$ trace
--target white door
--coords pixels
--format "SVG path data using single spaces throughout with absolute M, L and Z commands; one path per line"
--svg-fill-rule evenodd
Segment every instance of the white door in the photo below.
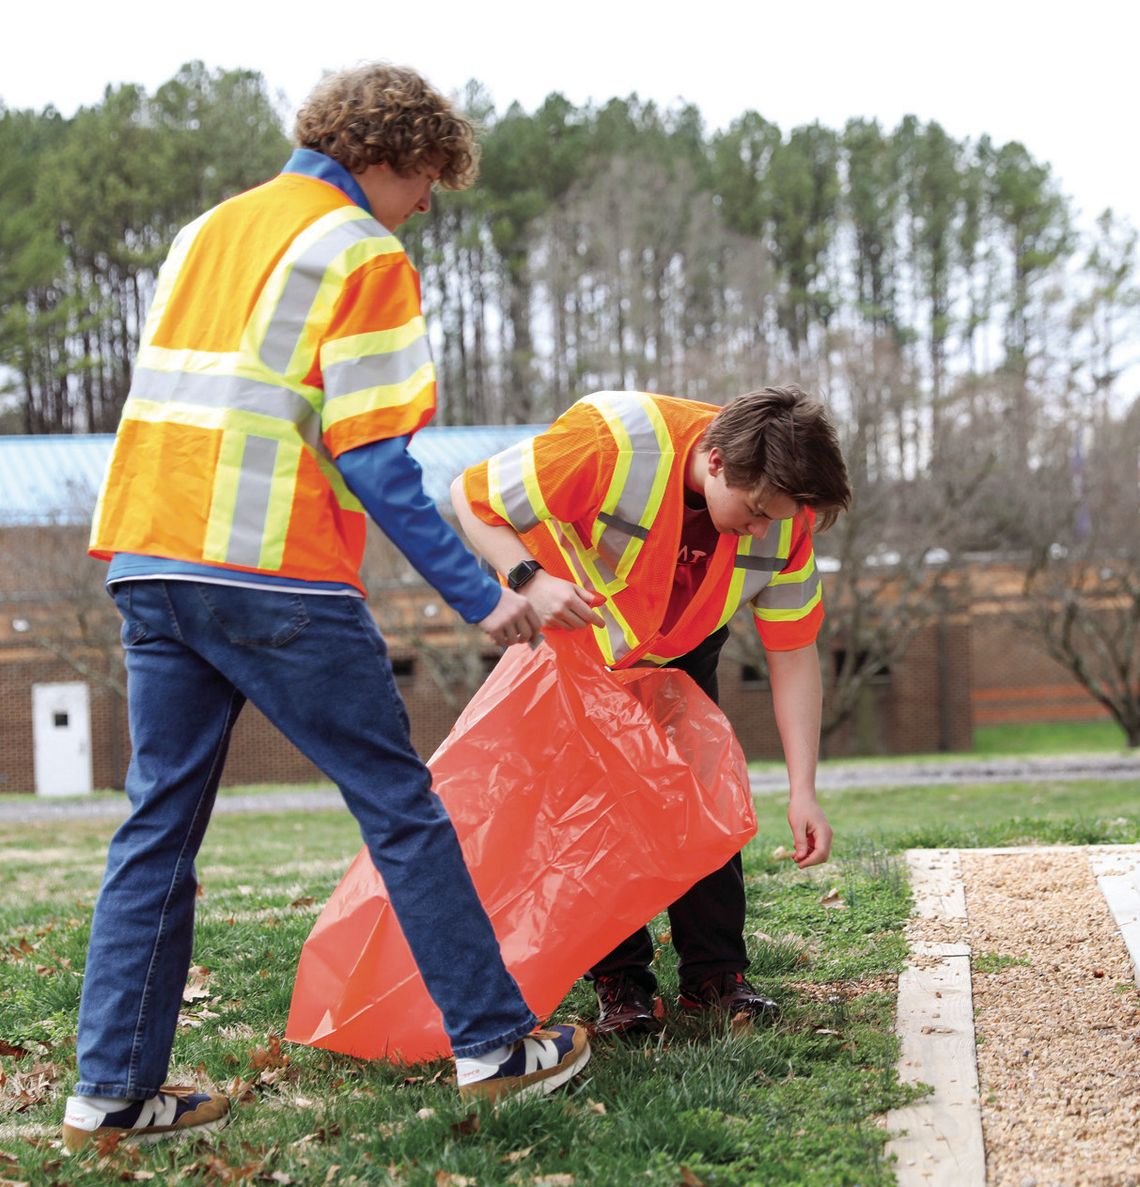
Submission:
M 89 689 L 84 682 L 37 684 L 33 686 L 33 721 L 36 794 L 44 796 L 69 795 L 90 793 L 93 789 L 90 740 Z

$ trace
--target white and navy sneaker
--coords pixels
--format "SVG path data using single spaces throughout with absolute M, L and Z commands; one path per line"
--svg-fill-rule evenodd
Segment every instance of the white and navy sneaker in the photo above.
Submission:
M 65 1113 L 62 1133 L 64 1149 L 69 1153 L 77 1153 L 106 1135 L 119 1134 L 125 1142 L 148 1143 L 189 1132 L 199 1134 L 222 1129 L 230 1119 L 230 1101 L 223 1095 L 199 1093 L 190 1088 L 165 1086 L 157 1095 L 145 1100 L 132 1102 L 115 1111 L 102 1111 L 81 1097 L 69 1097 Z
M 493 1055 L 474 1059 L 456 1059 L 459 1094 L 463 1099 L 482 1099 L 495 1101 L 507 1095 L 524 1096 L 546 1094 L 566 1083 L 586 1066 L 590 1057 L 590 1049 L 585 1028 L 569 1025 L 559 1025 L 536 1030 L 507 1047 L 501 1061 Z

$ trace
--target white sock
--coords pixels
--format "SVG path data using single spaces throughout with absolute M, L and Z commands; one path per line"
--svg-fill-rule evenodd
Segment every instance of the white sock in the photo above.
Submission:
M 101 1112 L 115 1112 L 124 1108 L 132 1102 L 130 1098 L 120 1098 L 77 1095 L 68 1098 L 68 1105 L 77 1104 L 88 1107 Z
M 514 1048 L 514 1043 L 504 1045 L 475 1057 L 459 1057 L 455 1059 L 458 1085 L 465 1085 L 491 1076 L 509 1056 Z

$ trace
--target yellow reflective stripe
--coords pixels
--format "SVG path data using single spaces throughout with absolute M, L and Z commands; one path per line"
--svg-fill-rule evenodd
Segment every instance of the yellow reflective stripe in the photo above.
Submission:
M 780 572 L 773 575 L 768 584 L 774 586 L 783 584 L 802 583 L 808 579 L 816 570 L 814 552 L 812 552 L 803 566 L 797 570 Z
M 141 346 L 137 356 L 136 365 L 150 370 L 174 373 L 219 373 L 233 375 L 240 369 L 244 372 L 250 369 L 243 365 L 249 361 L 239 352 L 211 352 L 185 348 L 175 349 L 159 347 L 149 343 Z M 271 373 L 265 372 L 263 378 L 269 378 Z M 262 369 L 254 367 L 255 372 Z
M 767 622 L 796 621 L 804 618 L 821 601 L 822 593 L 821 587 L 817 586 L 814 594 L 802 607 L 790 609 L 767 609 L 759 607 L 753 604 L 753 613 L 757 619 Z
M 426 322 L 422 316 L 416 316 L 400 327 L 378 331 L 373 331 L 325 341 L 321 349 L 322 368 L 368 356 L 396 352 L 405 348 L 417 339 L 426 335 Z
M 155 291 L 145 322 L 141 338 L 145 343 L 152 338 L 164 314 L 172 292 L 177 282 L 187 255 L 198 233 L 214 211 L 207 211 L 177 233 L 165 261 L 159 271 Z
M 313 222 L 293 240 L 268 279 L 247 324 L 241 348 L 243 353 L 260 359 L 264 348 L 269 349 L 271 371 L 287 377 L 301 378 L 309 372 L 318 346 L 313 325 L 326 324 L 342 291 L 343 278 L 371 259 L 404 251 L 398 240 L 363 210 L 355 205 L 337 208 Z
M 633 459 L 633 444 L 624 425 L 608 402 L 598 397 L 591 402 L 605 420 L 618 447 L 618 455 L 600 510 L 610 513 L 614 512 L 620 500 Z M 591 544 L 596 547 L 606 527 L 605 523 L 596 518 L 592 529 Z
M 386 408 L 396 407 L 410 403 L 420 392 L 434 381 L 434 365 L 427 361 L 409 377 L 399 383 L 363 389 L 325 402 L 322 419 L 323 427 L 326 432 L 333 426 L 353 417 Z
M 606 588 L 593 561 L 593 553 L 578 536 L 572 525 L 562 523 L 548 518 L 543 524 L 577 584 L 600 591 Z M 591 627 L 597 645 L 607 666 L 612 666 L 637 646 L 637 639 L 628 622 L 610 600 L 596 610 L 605 625 Z
M 237 430 L 251 434 L 287 441 L 296 433 L 296 425 L 289 421 L 259 413 L 231 408 L 166 401 L 159 402 L 133 398 L 124 405 L 122 416 L 126 420 L 136 420 L 148 423 L 169 423 L 218 431 Z
M 533 439 L 528 439 L 493 456 L 487 463 L 488 500 L 496 514 L 521 534 L 531 530 L 551 517 L 542 493 L 536 470 Z
M 488 501 L 497 516 L 512 526 L 515 526 L 504 504 L 499 476 L 499 456 L 492 456 L 487 463 Z
M 786 558 L 790 555 L 794 518 L 785 519 L 780 521 L 780 536 L 777 554 L 782 558 Z
M 239 430 L 224 431 L 216 465 L 211 504 L 203 548 L 203 559 L 207 561 L 226 562 L 247 434 Z
M 284 441 L 279 443 L 271 484 L 271 492 L 265 514 L 258 568 L 278 571 L 282 566 L 295 494 L 301 451 L 300 443 Z
M 749 570 L 737 567 L 735 568 L 726 593 L 724 607 L 715 629 L 719 629 L 729 621 L 739 608 L 743 597 L 743 591 L 745 580 Z
M 675 451 L 666 423 L 655 401 L 644 393 L 603 393 L 583 399 L 602 415 L 618 446 L 618 455 L 608 488 L 592 529 L 592 544 L 612 561 L 616 578 L 622 581 L 627 577 L 644 546 L 646 537 L 658 513 L 669 483 Z M 653 476 L 646 487 L 646 473 L 652 465 Z M 645 424 L 638 424 L 638 417 L 644 417 Z M 623 420 L 623 411 L 630 421 Z

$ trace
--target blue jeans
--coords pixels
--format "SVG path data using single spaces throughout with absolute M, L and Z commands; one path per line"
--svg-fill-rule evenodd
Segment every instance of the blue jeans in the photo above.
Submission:
M 123 619 L 132 751 L 126 786 L 133 810 L 110 844 L 106 873 L 93 918 L 79 1019 L 79 1093 L 138 1099 L 154 1094 L 165 1079 L 191 953 L 196 881 L 193 864 L 208 823 L 233 726 L 247 698 L 338 785 L 384 880 L 394 909 L 457 1056 L 475 1056 L 525 1035 L 537 1022 L 502 961 L 496 938 L 475 892 L 446 810 L 431 789 L 431 775 L 411 745 L 406 710 L 396 689 L 382 636 L 362 599 L 338 595 L 302 595 L 186 581 L 142 580 L 116 584 L 112 593 Z

